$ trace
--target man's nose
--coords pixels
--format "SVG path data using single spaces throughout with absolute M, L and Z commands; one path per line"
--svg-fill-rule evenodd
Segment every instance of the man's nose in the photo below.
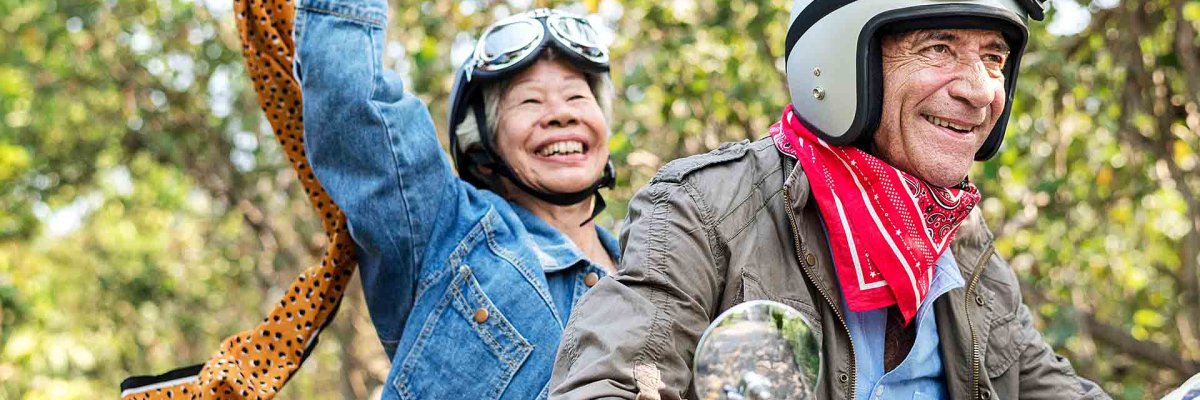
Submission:
M 544 124 L 548 127 L 566 127 L 575 125 L 579 122 L 574 108 L 569 105 L 565 99 L 554 99 L 549 101 L 549 112 L 544 120 Z
M 994 80 L 982 61 L 976 60 L 974 62 L 960 61 L 955 72 L 956 78 L 949 87 L 949 93 L 951 97 L 960 100 L 974 108 L 984 108 L 990 105 L 995 98 L 995 91 Z

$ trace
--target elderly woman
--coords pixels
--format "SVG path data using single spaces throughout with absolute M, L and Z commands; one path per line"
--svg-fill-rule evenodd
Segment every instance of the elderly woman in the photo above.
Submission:
M 544 398 L 562 329 L 578 298 L 602 276 L 612 273 L 619 255 L 614 237 L 591 221 L 604 205 L 597 191 L 614 181 L 607 145 L 611 97 L 607 49 L 596 42 L 596 33 L 584 19 L 554 11 L 538 10 L 507 18 L 486 29 L 459 72 L 452 96 L 449 137 L 458 177 L 444 154 L 425 104 L 403 89 L 400 77 L 382 67 L 387 9 L 385 0 L 305 0 L 296 14 L 297 74 L 303 88 L 306 144 L 315 174 L 347 216 L 360 259 L 364 290 L 373 322 L 392 362 L 383 397 L 434 399 Z

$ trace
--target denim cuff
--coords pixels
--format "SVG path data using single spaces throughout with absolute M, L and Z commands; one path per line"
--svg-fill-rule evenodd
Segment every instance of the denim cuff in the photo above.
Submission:
M 298 8 L 307 11 L 321 13 L 349 19 L 384 28 L 387 20 L 387 0 L 297 0 Z

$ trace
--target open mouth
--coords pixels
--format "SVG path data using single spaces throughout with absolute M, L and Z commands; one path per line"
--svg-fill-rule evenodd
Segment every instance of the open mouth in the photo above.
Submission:
M 921 114 L 925 119 L 932 124 L 937 126 L 942 127 L 961 134 L 969 133 L 975 130 L 980 125 L 963 125 L 950 121 L 925 114 Z
M 582 142 L 574 140 L 566 140 L 545 145 L 537 150 L 535 154 L 542 157 L 567 156 L 578 154 L 584 154 L 587 150 L 587 146 Z

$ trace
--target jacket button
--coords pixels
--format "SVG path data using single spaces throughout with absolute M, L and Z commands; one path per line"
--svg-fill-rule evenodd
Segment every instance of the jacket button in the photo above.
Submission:
M 805 261 L 808 266 L 814 266 L 816 263 L 816 258 L 814 254 L 810 253 L 808 253 L 805 258 Z
M 598 274 L 595 272 L 590 272 L 584 277 L 584 282 L 587 287 L 592 287 L 598 282 L 599 278 Z
M 474 321 L 479 324 L 482 324 L 487 321 L 488 317 L 489 317 L 489 313 L 487 309 L 482 307 L 477 309 L 474 313 Z
M 989 400 L 991 398 L 991 394 L 990 391 L 986 389 L 982 389 L 981 395 L 981 399 L 985 400 Z
M 465 266 L 460 266 L 459 270 L 458 268 L 459 273 L 465 277 L 470 275 L 471 271 L 469 267 L 464 265 Z
M 975 298 L 975 303 L 980 306 L 983 306 L 985 303 L 985 301 L 982 295 L 976 295 Z
M 843 373 L 841 374 L 840 374 L 838 378 L 839 382 L 843 383 L 847 383 L 849 381 L 849 377 L 847 374 Z

